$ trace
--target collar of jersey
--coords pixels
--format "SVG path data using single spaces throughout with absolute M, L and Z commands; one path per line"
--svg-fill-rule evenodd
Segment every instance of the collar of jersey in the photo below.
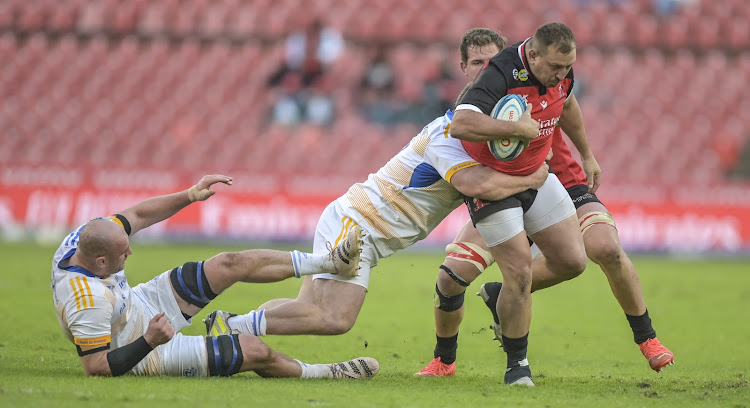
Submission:
M 525 48 L 531 37 L 529 37 L 518 46 L 518 54 L 524 68 L 527 72 L 530 80 L 537 84 L 541 87 L 545 88 L 536 78 L 533 74 L 529 66 L 525 52 Z
M 79 266 L 75 265 L 66 265 L 68 266 L 61 265 L 62 261 L 69 259 L 76 252 L 76 248 L 73 248 L 65 254 L 58 264 L 58 268 L 71 272 L 79 273 L 89 277 L 91 277 L 99 279 L 103 279 L 103 277 L 96 275 L 85 269 Z

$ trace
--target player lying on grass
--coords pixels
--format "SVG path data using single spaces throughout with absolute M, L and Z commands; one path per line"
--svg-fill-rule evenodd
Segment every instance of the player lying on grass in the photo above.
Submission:
M 653 369 L 658 371 L 675 360 L 673 354 L 659 342 L 647 311 L 637 272 L 620 244 L 613 218 L 595 194 L 600 182 L 600 168 L 590 149 L 583 126 L 571 126 L 570 122 L 561 118 L 560 127 L 556 127 L 552 136 L 552 157 L 549 161 L 550 167 L 564 185 L 575 205 L 587 256 L 598 264 L 609 280 L 611 289 L 622 308 L 632 329 L 635 341 Z M 467 222 L 451 245 L 446 248 L 447 256 L 439 271 L 437 289 L 446 300 L 434 309 L 437 342 L 434 352 L 434 359 L 416 376 L 450 376 L 455 374 L 458 332 L 464 314 L 463 297 L 467 286 L 494 261 L 483 239 L 471 222 Z M 504 40 L 500 34 L 490 29 L 471 29 L 463 37 L 460 45 L 461 67 L 469 82 L 473 82 L 487 62 L 504 47 Z M 544 254 L 535 257 L 531 290 L 541 290 L 575 276 L 555 276 L 544 270 Z M 490 282 L 481 287 L 480 293 L 494 317 L 495 338 L 501 341 L 502 333 L 496 306 L 502 283 Z M 583 167 L 576 162 L 562 137 L 561 127 L 565 130 L 582 156 Z M 575 96 L 571 94 L 567 103 L 579 111 Z
M 133 288 L 129 286 L 124 270 L 126 260 L 132 253 L 128 236 L 168 218 L 193 202 L 206 200 L 216 192 L 209 188 L 216 183 L 232 184 L 232 178 L 221 175 L 208 175 L 188 190 L 147 199 L 115 215 L 91 220 L 66 236 L 54 256 L 52 270 L 52 288 L 57 316 L 64 333 L 75 345 L 86 375 L 117 376 L 129 373 L 137 375 L 206 376 L 229 376 L 242 371 L 254 371 L 262 377 L 331 378 L 372 378 L 379 370 L 377 360 L 361 357 L 343 363 L 327 364 L 304 364 L 270 348 L 255 336 L 242 334 L 222 335 L 213 337 L 185 336 L 178 332 L 215 297 L 236 282 L 275 282 L 295 276 L 326 273 L 346 279 L 355 277 L 361 249 L 360 232 L 356 229 L 343 231 L 340 244 L 324 255 L 259 249 L 232 253 L 221 253 L 205 261 L 185 263 Z

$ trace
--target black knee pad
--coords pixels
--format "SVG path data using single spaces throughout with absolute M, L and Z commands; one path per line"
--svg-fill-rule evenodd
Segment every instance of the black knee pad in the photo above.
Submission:
M 461 277 L 452 271 L 451 269 L 444 265 L 441 265 L 439 268 L 444 271 L 453 279 L 460 285 L 464 287 L 467 287 L 471 284 L 465 280 Z
M 170 273 L 170 279 L 173 287 L 179 296 L 187 302 L 198 307 L 203 308 L 213 299 L 217 296 L 211 290 L 204 272 L 203 267 L 204 261 L 199 262 L 189 262 L 180 267 L 173 269 Z
M 443 311 L 448 312 L 454 311 L 459 309 L 463 306 L 464 302 L 465 291 L 457 295 L 448 297 L 442 294 L 436 284 L 435 292 L 436 292 L 434 297 L 435 307 Z
M 206 346 L 208 359 L 209 373 L 210 376 L 230 376 L 239 372 L 242 366 L 244 359 L 239 339 L 239 334 L 223 335 L 215 337 L 206 337 Z

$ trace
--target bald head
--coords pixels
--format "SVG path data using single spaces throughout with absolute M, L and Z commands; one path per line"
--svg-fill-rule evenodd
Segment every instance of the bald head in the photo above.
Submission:
M 109 219 L 99 218 L 90 221 L 84 226 L 80 233 L 78 251 L 81 256 L 90 259 L 102 256 L 109 256 L 119 251 L 123 244 L 123 240 L 127 244 L 128 238 L 126 233 L 122 227 Z

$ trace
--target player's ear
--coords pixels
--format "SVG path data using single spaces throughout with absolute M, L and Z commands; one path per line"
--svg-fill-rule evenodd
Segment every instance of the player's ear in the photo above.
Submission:
M 106 258 L 103 256 L 98 256 L 95 260 L 95 265 L 99 268 L 104 268 L 106 265 Z
M 531 60 L 535 60 L 538 55 L 537 49 L 531 48 L 529 50 L 529 59 Z

